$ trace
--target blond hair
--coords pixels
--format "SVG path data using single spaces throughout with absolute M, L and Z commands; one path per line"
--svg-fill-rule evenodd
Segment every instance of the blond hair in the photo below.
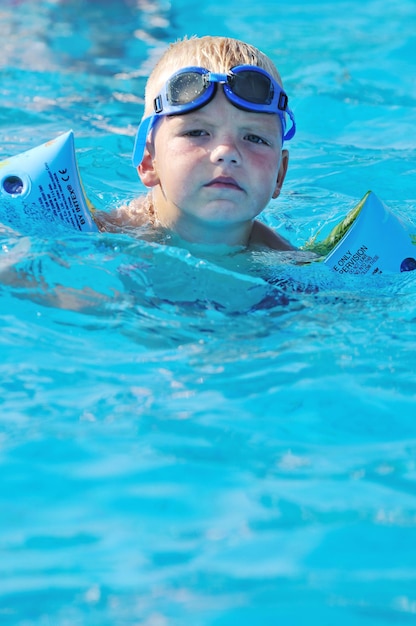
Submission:
M 204 67 L 214 72 L 225 73 L 235 66 L 245 64 L 257 66 L 265 70 L 275 78 L 281 86 L 282 81 L 279 73 L 273 62 L 265 54 L 255 47 L 242 41 L 233 38 L 213 36 L 186 38 L 171 44 L 159 60 L 149 77 L 146 87 L 145 96 L 145 106 L 144 117 L 153 114 L 153 100 L 159 93 L 163 85 L 169 77 L 181 68 L 194 65 Z

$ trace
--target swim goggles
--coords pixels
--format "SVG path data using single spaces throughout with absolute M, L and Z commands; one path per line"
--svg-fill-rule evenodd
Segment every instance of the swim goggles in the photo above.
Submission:
M 293 113 L 288 106 L 288 98 L 285 92 L 273 77 L 260 67 L 249 65 L 241 65 L 233 68 L 227 74 L 215 73 L 201 67 L 187 67 L 180 70 L 171 76 L 164 86 L 161 92 L 154 100 L 154 114 L 145 118 L 140 124 L 136 137 L 132 160 L 135 167 L 139 166 L 143 158 L 147 137 L 157 121 L 163 116 L 184 114 L 202 107 L 208 103 L 214 97 L 218 83 L 223 85 L 224 92 L 229 101 L 238 108 L 253 112 L 278 114 L 282 125 L 283 141 L 288 141 L 294 136 L 296 129 L 295 121 Z M 291 127 L 286 131 L 286 114 L 290 117 Z

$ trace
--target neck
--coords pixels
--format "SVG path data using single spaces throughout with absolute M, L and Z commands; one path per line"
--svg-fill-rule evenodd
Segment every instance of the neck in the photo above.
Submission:
M 244 247 L 248 245 L 253 227 L 253 221 L 233 223 L 207 220 L 183 213 L 175 206 L 167 205 L 163 200 L 159 201 L 157 192 L 153 189 L 153 201 L 152 205 L 155 221 L 163 227 L 168 229 L 179 236 L 182 239 L 190 243 L 201 244 L 212 246 Z

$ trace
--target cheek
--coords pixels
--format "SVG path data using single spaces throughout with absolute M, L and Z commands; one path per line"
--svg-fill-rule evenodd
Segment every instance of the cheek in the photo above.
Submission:
M 172 136 L 168 133 L 159 133 L 155 139 L 155 145 L 156 161 L 164 162 L 165 169 L 171 170 L 174 169 L 175 171 L 181 167 L 190 166 L 199 160 L 200 156 L 197 149 L 185 138 Z
M 199 167 L 200 157 L 184 145 L 184 143 L 175 138 L 171 139 L 165 138 L 162 134 L 155 138 L 155 149 L 156 157 L 154 162 L 154 166 L 158 176 L 159 184 L 166 198 L 178 205 L 182 205 L 188 197 L 192 195 L 194 187 L 198 184 L 202 175 Z
M 280 155 L 273 154 L 273 155 L 264 156 L 262 155 L 252 163 L 252 171 L 256 171 L 258 179 L 265 188 L 269 191 L 271 196 L 275 189 L 278 176 L 280 161 Z
M 274 172 L 278 171 L 281 158 L 281 149 L 269 147 L 266 149 L 262 149 L 247 151 L 246 155 L 250 160 L 253 166 L 257 169 L 264 172 L 266 175 L 270 175 Z

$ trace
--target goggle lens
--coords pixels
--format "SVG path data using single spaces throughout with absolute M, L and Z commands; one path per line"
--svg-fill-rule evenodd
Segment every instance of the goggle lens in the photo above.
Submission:
M 238 97 L 247 102 L 262 105 L 270 105 L 273 99 L 274 90 L 271 80 L 266 76 L 258 72 L 248 70 L 244 70 L 234 74 L 232 72 L 227 76 L 226 83 L 233 93 Z M 202 74 L 194 71 L 181 73 L 171 78 L 166 85 L 166 94 L 167 100 L 171 105 L 176 106 L 188 104 L 198 99 L 207 89 L 210 83 L 209 72 Z
M 231 73 L 228 80 L 228 83 L 233 93 L 240 98 L 248 102 L 267 105 L 271 104 L 273 97 L 273 87 L 269 78 L 261 73 L 245 70 L 235 74 Z
M 175 76 L 168 81 L 166 91 L 167 99 L 170 104 L 175 106 L 188 104 L 199 98 L 207 88 L 208 84 L 204 78 L 204 75 L 193 72 L 187 72 Z

